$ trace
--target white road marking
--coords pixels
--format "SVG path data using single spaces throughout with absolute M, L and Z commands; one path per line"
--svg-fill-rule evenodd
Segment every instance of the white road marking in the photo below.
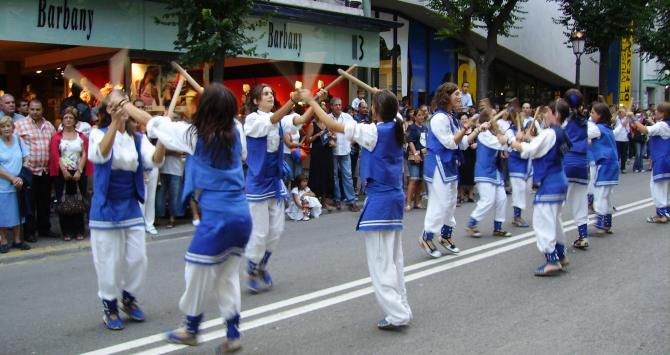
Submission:
M 374 292 L 371 286 L 345 293 L 305 305 L 282 311 L 263 317 L 248 321 L 244 319 L 259 315 L 361 286 L 369 285 L 371 279 L 368 277 L 258 307 L 241 312 L 242 321 L 240 327 L 242 331 L 248 330 L 354 299 Z M 457 255 L 449 255 L 436 259 L 432 259 L 404 267 L 405 273 L 421 269 L 438 264 L 444 264 L 422 271 L 406 275 L 405 279 L 408 282 L 497 255 L 535 242 L 533 230 L 516 236 L 485 244 L 463 251 Z M 143 347 L 164 340 L 164 334 L 160 333 L 89 352 L 83 355 L 92 355 L 113 354 Z M 619 206 L 614 216 L 630 213 L 653 205 L 650 198 Z M 183 345 L 168 344 L 143 351 L 137 354 L 161 354 L 178 350 L 187 347 Z M 205 342 L 225 337 L 226 329 L 222 329 L 199 335 L 201 342 Z M 201 331 L 223 324 L 222 318 L 217 318 L 201 323 Z M 575 230 L 577 226 L 571 225 L 575 220 L 563 221 L 565 231 Z M 466 258 L 465 256 L 477 253 L 492 248 L 496 249 Z M 589 224 L 594 221 L 590 217 Z

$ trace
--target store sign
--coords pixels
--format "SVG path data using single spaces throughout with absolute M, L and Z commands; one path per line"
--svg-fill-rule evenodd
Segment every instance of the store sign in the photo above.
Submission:
M 90 40 L 93 27 L 94 10 L 85 8 L 69 7 L 67 0 L 49 2 L 45 0 L 39 0 L 37 5 L 38 9 L 37 18 L 37 27 L 41 29 L 45 27 L 52 30 L 75 31 L 80 31 L 86 35 L 86 39 Z
M 177 33 L 177 26 L 157 25 L 153 18 L 165 12 L 163 3 L 152 1 L 129 0 L 101 1 L 97 0 L 0 0 L 2 4 L 0 12 L 0 40 L 71 45 L 75 45 L 167 51 L 174 51 L 174 43 Z
M 252 46 L 256 46 L 256 55 L 250 57 L 278 60 L 344 65 L 356 64 L 365 67 L 379 67 L 379 33 L 369 32 L 334 26 L 294 22 L 271 18 L 263 26 L 259 26 L 247 34 L 257 39 Z
M 631 109 L 632 101 L 632 67 L 633 45 L 633 40 L 632 36 L 621 38 L 620 74 L 619 93 L 619 104 Z

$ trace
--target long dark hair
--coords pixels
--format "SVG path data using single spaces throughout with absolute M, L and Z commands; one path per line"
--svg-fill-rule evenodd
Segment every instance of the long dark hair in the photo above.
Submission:
M 403 121 L 397 117 L 399 106 L 397 98 L 390 90 L 382 90 L 374 94 L 371 101 L 372 107 L 376 115 L 377 115 L 381 118 L 383 122 L 395 122 L 394 128 L 396 141 L 401 146 L 404 142 Z
M 107 104 L 103 102 L 99 107 L 97 115 L 98 120 L 97 123 L 98 128 L 104 128 L 108 127 L 111 123 L 112 119 L 111 114 L 107 112 Z M 138 139 L 137 137 L 136 130 L 134 126 L 130 124 L 131 116 L 126 121 L 125 128 L 126 132 L 134 139 Z
M 597 103 L 594 103 L 592 109 L 601 116 L 599 122 L 611 127 L 612 123 L 612 115 L 607 104 L 599 102 L 595 102 Z
M 222 156 L 226 161 L 230 161 L 232 157 L 233 147 L 237 138 L 235 132 L 236 127 L 234 118 L 238 110 L 237 105 L 237 99 L 230 89 L 219 83 L 213 83 L 206 87 L 199 101 L 198 107 L 191 126 L 186 133 L 188 135 L 196 134 L 199 138 L 203 140 L 205 154 L 211 155 L 212 161 L 216 163 L 219 162 Z
M 561 118 L 560 119 L 561 123 L 565 121 L 568 117 L 570 113 L 570 107 L 568 103 L 564 100 L 562 99 L 558 99 L 553 101 L 549 104 L 550 111 L 554 114 L 559 113 Z

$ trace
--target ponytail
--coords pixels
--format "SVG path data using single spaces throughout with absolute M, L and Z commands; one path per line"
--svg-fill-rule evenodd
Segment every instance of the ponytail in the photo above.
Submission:
M 397 115 L 394 119 L 394 130 L 396 142 L 397 142 L 399 146 L 402 146 L 405 142 L 405 136 L 403 126 L 403 121 Z

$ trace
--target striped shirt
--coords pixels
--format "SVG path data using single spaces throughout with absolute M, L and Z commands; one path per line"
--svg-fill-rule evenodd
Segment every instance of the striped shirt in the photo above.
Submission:
M 55 134 L 55 128 L 47 119 L 42 118 L 41 122 L 37 123 L 30 117 L 25 117 L 15 122 L 15 131 L 23 140 L 28 145 L 30 154 L 30 165 L 33 174 L 41 176 L 44 173 L 48 173 L 49 152 L 51 135 Z

